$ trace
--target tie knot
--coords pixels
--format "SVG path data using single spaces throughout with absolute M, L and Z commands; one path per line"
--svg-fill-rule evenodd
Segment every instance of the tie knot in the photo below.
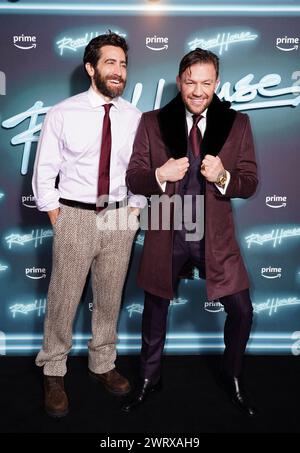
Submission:
M 105 114 L 109 113 L 110 109 L 112 105 L 111 103 L 107 103 L 109 104 L 104 104 L 103 106 L 105 110 Z
M 201 118 L 202 118 L 204 117 L 200 114 L 196 115 L 198 114 L 193 114 L 192 117 L 193 121 L 193 125 L 197 125 Z

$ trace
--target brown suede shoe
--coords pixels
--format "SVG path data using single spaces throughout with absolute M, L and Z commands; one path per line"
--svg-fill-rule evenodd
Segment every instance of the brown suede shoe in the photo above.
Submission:
M 64 382 L 63 377 L 55 376 L 46 376 L 45 374 L 44 379 L 45 401 L 45 409 L 48 415 L 55 417 L 62 417 L 68 414 L 68 399 L 64 387 Z
M 105 389 L 114 394 L 119 396 L 128 394 L 130 392 L 131 388 L 128 380 L 117 372 L 115 368 L 103 374 L 94 373 L 89 369 L 89 375 L 94 379 L 101 382 L 104 385 Z

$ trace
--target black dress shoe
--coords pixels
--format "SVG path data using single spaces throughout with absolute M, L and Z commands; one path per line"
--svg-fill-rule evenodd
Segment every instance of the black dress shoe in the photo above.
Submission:
M 144 379 L 139 385 L 136 390 L 134 395 L 130 401 L 129 399 L 129 402 L 122 406 L 122 411 L 127 413 L 132 411 L 134 410 L 143 404 L 150 394 L 161 389 L 161 382 L 159 381 L 155 383 L 149 379 Z
M 239 377 L 230 377 L 222 373 L 221 376 L 221 384 L 230 397 L 233 404 L 246 414 L 251 417 L 255 416 L 257 413 L 256 409 L 248 402 L 244 391 L 242 387 L 241 380 Z

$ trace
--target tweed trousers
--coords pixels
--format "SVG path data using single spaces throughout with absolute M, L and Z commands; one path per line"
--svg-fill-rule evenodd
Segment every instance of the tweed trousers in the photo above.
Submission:
M 73 323 L 89 271 L 91 270 L 93 298 L 92 323 L 92 337 L 88 344 L 89 356 L 88 365 L 90 370 L 96 373 L 105 373 L 115 367 L 117 334 L 116 329 L 124 283 L 127 271 L 134 237 L 139 226 L 137 217 L 133 214 L 129 214 L 128 206 L 109 210 L 104 214 L 96 215 L 94 211 L 87 210 L 60 205 L 60 213 L 54 228 L 52 273 L 49 286 L 44 328 L 43 346 L 36 358 L 36 364 L 43 367 L 44 374 L 52 376 L 64 376 L 67 370 L 66 363 L 68 354 L 72 346 L 72 333 Z

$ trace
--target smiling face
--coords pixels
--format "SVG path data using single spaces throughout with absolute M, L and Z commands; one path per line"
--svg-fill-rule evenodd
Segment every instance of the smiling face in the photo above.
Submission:
M 193 114 L 200 114 L 207 109 L 213 98 L 214 93 L 219 81 L 217 78 L 216 69 L 212 63 L 195 63 L 187 68 L 176 80 L 178 89 L 181 93 L 182 99 L 188 110 Z
M 127 69 L 126 58 L 125 54 L 122 48 L 110 45 L 106 45 L 100 48 L 100 57 L 95 68 L 90 63 L 86 63 L 86 69 L 91 79 L 94 89 L 99 91 L 108 101 L 118 96 L 122 95 L 126 84 Z

